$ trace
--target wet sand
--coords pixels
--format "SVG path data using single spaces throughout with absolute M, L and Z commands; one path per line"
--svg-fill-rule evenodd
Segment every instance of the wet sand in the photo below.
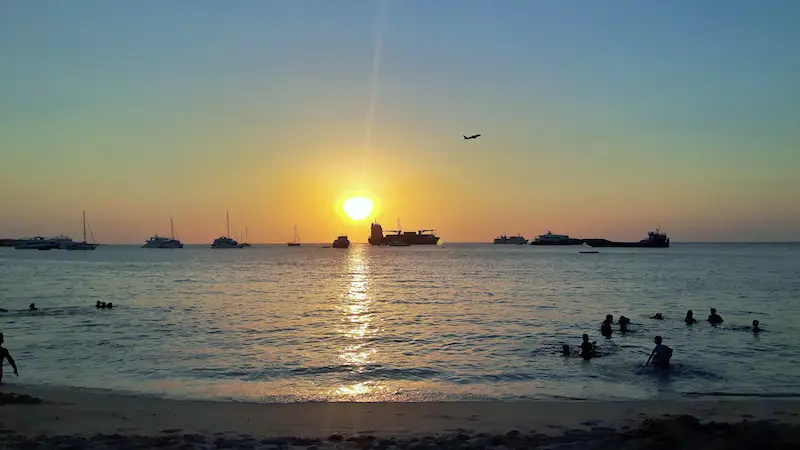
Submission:
M 575 444 L 582 448 L 655 448 L 679 437 L 685 448 L 708 448 L 708 440 L 746 442 L 751 435 L 776 443 L 800 444 L 800 401 L 773 399 L 656 402 L 652 401 L 617 402 L 548 401 L 526 402 L 392 403 L 315 403 L 269 404 L 172 400 L 125 394 L 3 386 L 0 392 L 0 448 L 150 448 L 154 447 L 211 448 L 276 448 L 293 446 L 307 448 L 530 448 L 534 446 L 556 448 Z M 712 422 L 737 423 L 748 421 L 743 425 L 702 425 Z M 758 448 L 783 448 L 762 443 Z M 646 420 L 660 418 L 667 414 L 673 416 L 662 420 Z

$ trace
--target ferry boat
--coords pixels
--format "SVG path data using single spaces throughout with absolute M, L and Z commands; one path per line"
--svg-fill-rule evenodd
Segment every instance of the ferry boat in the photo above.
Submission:
M 529 241 L 520 235 L 514 236 L 507 236 L 503 233 L 502 235 L 494 239 L 494 244 L 505 244 L 522 245 L 526 245 Z
M 414 232 L 403 232 L 400 227 L 398 218 L 398 230 L 387 230 L 390 234 L 384 235 L 382 227 L 379 223 L 375 222 L 371 223 L 371 233 L 368 242 L 372 245 L 389 245 L 393 242 L 405 243 L 411 245 L 435 245 L 439 242 L 440 238 L 434 234 L 434 229 L 425 229 Z
M 347 236 L 345 235 L 341 235 L 337 237 L 337 239 L 333 241 L 332 246 L 334 248 L 348 248 L 350 244 L 350 242 Z
M 60 243 L 51 239 L 47 239 L 40 236 L 30 238 L 28 239 L 24 239 L 17 243 L 14 247 L 15 249 L 46 250 L 56 249 L 60 248 Z
M 149 238 L 141 248 L 149 248 L 170 249 L 183 248 L 181 241 L 175 238 L 174 228 L 174 224 L 172 216 L 170 216 L 170 221 L 171 233 L 170 238 L 163 237 L 156 234 Z
M 563 235 L 555 234 L 548 230 L 547 234 L 538 235 L 531 243 L 531 245 L 582 245 L 584 241 L 582 239 L 578 239 L 572 238 L 567 235 Z
M 231 248 L 244 248 L 244 246 L 235 240 L 229 237 L 230 235 L 230 225 L 229 214 L 226 209 L 227 234 L 226 236 L 222 236 L 214 240 L 210 248 L 220 248 L 224 249 Z
M 604 239 L 598 239 L 594 238 L 584 240 L 591 247 L 629 247 L 652 248 L 669 248 L 670 244 L 670 240 L 666 233 L 660 232 L 660 226 L 653 231 L 648 232 L 648 237 L 637 242 L 615 242 Z

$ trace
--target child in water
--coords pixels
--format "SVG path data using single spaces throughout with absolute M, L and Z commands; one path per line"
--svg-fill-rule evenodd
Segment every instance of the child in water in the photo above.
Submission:
M 600 330 L 602 335 L 607 338 L 610 338 L 612 334 L 612 330 L 611 326 L 613 323 L 613 316 L 609 314 L 610 315 L 607 315 L 601 326 Z
M 631 320 L 624 316 L 621 316 L 618 321 L 620 328 L 620 332 L 625 333 L 629 331 L 627 327 Z

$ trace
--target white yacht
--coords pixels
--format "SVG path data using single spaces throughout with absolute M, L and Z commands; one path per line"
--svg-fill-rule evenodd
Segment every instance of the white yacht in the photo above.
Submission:
M 59 235 L 50 239 L 51 240 L 59 243 L 59 249 L 66 249 L 74 243 L 73 239 L 67 236 L 63 235 Z
M 14 249 L 48 250 L 55 249 L 59 249 L 60 243 L 56 241 L 39 236 L 28 239 L 25 239 L 21 242 L 16 245 Z
M 183 248 L 183 244 L 179 240 L 175 238 L 174 225 L 173 219 L 171 215 L 170 218 L 171 233 L 170 238 L 159 236 L 157 234 L 149 238 L 141 248 L 151 248 L 170 249 Z
M 503 233 L 502 235 L 494 239 L 494 244 L 503 244 L 524 245 L 529 241 L 520 235 L 514 236 L 507 236 Z
M 244 246 L 237 241 L 229 237 L 230 235 L 230 225 L 229 214 L 226 209 L 227 232 L 227 236 L 222 236 L 214 240 L 210 248 L 244 248 Z

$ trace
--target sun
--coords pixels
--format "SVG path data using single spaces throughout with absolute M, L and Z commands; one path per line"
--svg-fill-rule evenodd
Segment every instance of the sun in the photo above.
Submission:
M 368 217 L 371 213 L 374 207 L 372 200 L 362 196 L 356 196 L 347 199 L 343 204 L 343 209 L 346 215 L 352 220 L 359 221 Z

